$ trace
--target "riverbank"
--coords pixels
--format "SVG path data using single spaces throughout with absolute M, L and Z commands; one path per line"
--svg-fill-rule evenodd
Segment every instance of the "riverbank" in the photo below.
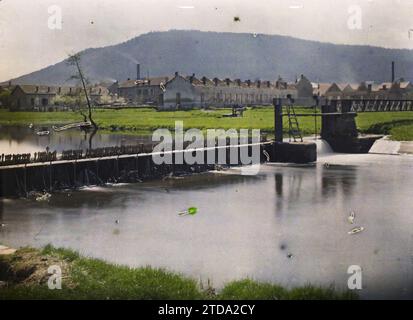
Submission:
M 239 118 L 231 118 L 222 116 L 229 113 L 231 109 L 177 111 L 169 112 L 160 112 L 150 108 L 134 109 L 109 110 L 97 109 L 94 113 L 94 118 L 100 128 L 104 131 L 132 134 L 151 134 L 153 130 L 160 128 L 174 129 L 176 120 L 183 121 L 185 129 L 194 128 L 205 130 L 210 128 L 235 129 L 259 129 L 264 133 L 273 134 L 274 117 L 272 107 L 263 107 L 259 108 L 251 108 L 244 112 L 244 116 Z M 370 133 L 390 135 L 392 140 L 403 141 L 413 140 L 413 112 L 394 112 L 370 113 L 359 113 L 356 120 L 358 130 L 362 133 Z M 73 122 L 81 120 L 79 114 L 72 112 L 10 112 L 1 108 L 0 113 L 0 125 L 20 125 L 27 126 L 30 122 L 36 126 L 62 124 Z M 299 124 L 303 135 L 313 135 L 315 131 L 319 132 L 322 120 L 318 117 L 316 131 L 314 117 L 299 117 Z M 296 113 L 314 113 L 312 108 L 297 108 Z M 284 116 L 284 131 L 288 128 L 288 119 Z
M 255 299 L 265 300 L 286 299 L 358 299 L 353 292 L 339 292 L 331 288 L 323 288 L 311 286 L 300 287 L 289 290 L 273 284 L 256 282 L 248 279 L 228 283 L 219 293 L 208 283 L 199 283 L 193 279 L 165 270 L 148 267 L 138 268 L 131 268 L 107 263 L 101 260 L 83 257 L 74 251 L 66 249 L 57 249 L 51 246 L 47 246 L 41 250 L 32 248 L 22 248 L 11 254 L 0 256 L 0 299 L 128 299 L 187 299 L 191 300 L 200 299 L 228 299 L 232 300 Z M 48 267 L 58 265 L 62 271 L 62 290 L 52 290 L 48 289 L 47 283 L 50 276 L 47 272 Z

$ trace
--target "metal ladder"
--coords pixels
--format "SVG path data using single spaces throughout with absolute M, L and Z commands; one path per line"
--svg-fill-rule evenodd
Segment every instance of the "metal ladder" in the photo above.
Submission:
M 292 103 L 293 102 L 289 102 L 286 107 L 287 108 L 287 112 L 289 124 L 289 140 L 291 143 L 291 138 L 293 138 L 294 142 L 297 142 L 297 138 L 298 139 L 302 142 L 304 141 L 303 140 L 299 126 L 298 120 L 296 115 L 294 107 Z

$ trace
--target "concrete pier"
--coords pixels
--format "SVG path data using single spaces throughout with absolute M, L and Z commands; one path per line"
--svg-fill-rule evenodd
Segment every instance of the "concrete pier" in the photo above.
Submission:
M 272 162 L 294 163 L 301 164 L 314 162 L 317 161 L 317 151 L 316 144 L 311 142 L 277 142 L 273 144 Z

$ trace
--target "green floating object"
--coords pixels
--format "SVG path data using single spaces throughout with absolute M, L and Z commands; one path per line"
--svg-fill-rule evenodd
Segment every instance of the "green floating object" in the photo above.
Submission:
M 190 207 L 188 210 L 188 214 L 193 215 L 195 215 L 197 213 L 198 209 L 195 207 Z
M 195 215 L 197 213 L 198 209 L 195 207 L 191 207 L 189 208 L 185 211 L 179 213 L 179 215 Z

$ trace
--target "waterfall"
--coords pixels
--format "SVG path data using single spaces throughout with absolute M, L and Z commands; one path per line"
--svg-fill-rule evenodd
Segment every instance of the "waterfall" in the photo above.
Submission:
M 327 141 L 320 139 L 315 140 L 315 141 L 317 149 L 317 156 L 320 157 L 321 157 L 333 154 L 334 153 Z

